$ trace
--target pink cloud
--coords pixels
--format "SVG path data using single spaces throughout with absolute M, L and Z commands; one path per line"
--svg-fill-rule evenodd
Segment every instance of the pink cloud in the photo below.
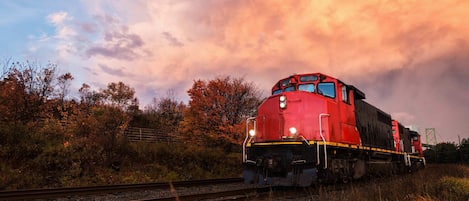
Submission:
M 106 82 L 121 80 L 136 88 L 138 96 L 147 97 L 165 94 L 168 89 L 176 89 L 180 98 L 187 99 L 186 91 L 195 79 L 209 79 L 219 75 L 244 76 L 246 80 L 256 82 L 266 93 L 275 81 L 291 74 L 318 71 L 338 77 L 344 81 L 362 87 L 371 102 L 386 111 L 423 126 L 435 126 L 452 136 L 469 128 L 460 119 L 469 119 L 463 102 L 468 100 L 469 91 L 460 75 L 469 75 L 466 66 L 468 58 L 463 52 L 468 52 L 469 28 L 464 20 L 468 17 L 469 2 L 456 0 L 431 2 L 415 1 L 323 1 L 244 0 L 238 1 L 199 0 L 191 1 L 144 1 L 118 2 L 105 0 L 98 3 L 90 3 L 88 12 L 95 17 L 96 22 L 81 22 L 75 24 L 80 25 L 96 23 L 97 27 L 80 26 L 73 30 L 94 34 L 79 44 L 79 54 L 89 65 L 97 75 L 90 74 L 88 79 Z M 132 75 L 127 76 L 117 68 L 131 69 Z M 55 22 L 61 22 L 60 14 L 50 18 Z M 431 114 L 443 114 L 437 118 Z M 453 106 L 462 107 L 456 111 Z

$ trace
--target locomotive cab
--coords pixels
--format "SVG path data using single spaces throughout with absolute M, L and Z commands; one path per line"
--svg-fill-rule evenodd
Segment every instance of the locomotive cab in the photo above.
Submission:
M 273 86 L 272 91 L 272 95 L 263 102 L 258 109 L 258 115 L 256 118 L 256 126 L 255 135 L 252 142 L 286 141 L 302 141 L 307 140 L 343 142 L 349 144 L 360 145 L 360 137 L 356 128 L 356 122 L 354 112 L 354 97 L 363 98 L 364 94 L 352 86 L 349 86 L 338 80 L 322 74 L 307 74 L 303 75 L 294 75 L 280 81 Z

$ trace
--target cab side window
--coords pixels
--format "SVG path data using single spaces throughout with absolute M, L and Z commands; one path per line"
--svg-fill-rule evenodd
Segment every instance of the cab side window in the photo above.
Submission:
M 348 96 L 348 91 L 346 86 L 344 84 L 341 88 L 342 94 L 342 101 L 346 103 L 350 104 Z
M 280 89 L 273 91 L 272 94 L 273 95 L 279 94 L 283 91 Z

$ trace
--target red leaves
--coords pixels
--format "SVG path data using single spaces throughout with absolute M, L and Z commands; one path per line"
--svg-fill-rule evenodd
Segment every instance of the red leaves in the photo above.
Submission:
M 241 78 L 232 78 L 228 76 L 222 77 L 207 81 L 198 80 L 194 81 L 193 87 L 187 91 L 191 99 L 189 102 L 189 109 L 185 112 L 184 127 L 186 131 L 190 134 L 189 138 L 204 142 L 204 144 L 212 145 L 216 146 L 230 144 L 237 144 L 241 143 L 244 127 L 241 126 L 246 118 L 250 116 L 252 111 L 256 108 L 260 101 L 257 89 L 254 84 L 246 82 Z

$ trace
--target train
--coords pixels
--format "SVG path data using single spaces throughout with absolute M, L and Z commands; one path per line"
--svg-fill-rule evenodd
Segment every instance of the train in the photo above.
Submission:
M 272 88 L 271 95 L 264 100 L 257 108 L 257 115 L 246 120 L 246 137 L 242 145 L 243 165 L 243 173 L 244 183 L 253 184 L 279 186 L 300 186 L 304 187 L 324 183 L 345 183 L 363 178 L 411 172 L 424 168 L 426 164 L 419 133 L 404 126 L 389 114 L 366 102 L 364 93 L 352 85 L 347 84 L 338 79 L 322 73 L 309 73 L 305 74 L 295 74 L 279 80 Z

